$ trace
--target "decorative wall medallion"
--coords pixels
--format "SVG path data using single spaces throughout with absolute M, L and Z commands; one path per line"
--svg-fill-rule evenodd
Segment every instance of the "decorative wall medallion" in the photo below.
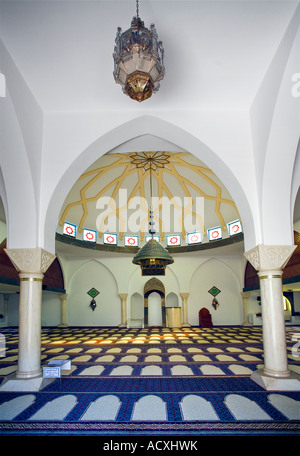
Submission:
M 207 291 L 214 297 L 215 297 L 222 291 L 220 290 L 215 286 L 214 286 L 209 290 Z
M 94 298 L 98 295 L 99 295 L 100 292 L 96 289 L 95 288 L 91 288 L 87 293 L 90 297 Z
M 93 311 L 94 311 L 96 307 L 97 307 L 96 302 L 94 298 L 99 295 L 100 292 L 96 289 L 93 286 L 87 293 L 92 299 L 89 305 Z

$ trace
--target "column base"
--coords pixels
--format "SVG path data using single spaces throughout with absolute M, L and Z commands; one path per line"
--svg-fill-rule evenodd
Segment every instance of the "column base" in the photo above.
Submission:
M 42 368 L 39 368 L 39 369 L 35 371 L 25 372 L 19 371 L 17 370 L 15 375 L 17 379 L 25 380 L 37 378 L 42 376 Z
M 42 376 L 33 378 L 26 379 L 16 378 L 16 374 L 12 374 L 4 379 L 0 387 L 0 391 L 10 391 L 19 392 L 25 391 L 36 392 L 41 390 L 47 386 L 51 383 L 57 379 L 51 378 L 43 378 Z
M 62 323 L 57 326 L 58 327 L 66 327 L 70 326 L 66 323 Z
M 117 327 L 122 328 L 127 328 L 127 323 L 122 323 Z
M 261 369 L 253 372 L 250 378 L 256 383 L 264 389 L 269 391 L 300 391 L 300 380 L 299 376 L 290 371 L 289 377 L 273 377 L 269 376 Z
M 192 326 L 188 323 L 184 323 L 180 326 L 182 327 L 186 327 L 190 328 Z

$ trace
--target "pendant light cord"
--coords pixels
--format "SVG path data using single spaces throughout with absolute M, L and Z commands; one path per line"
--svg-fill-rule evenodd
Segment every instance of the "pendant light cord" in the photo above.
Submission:
M 156 232 L 156 231 L 153 227 L 155 223 L 154 220 L 154 213 L 152 205 L 152 199 L 153 195 L 152 186 L 152 162 L 150 158 L 150 170 L 149 168 L 150 174 L 149 173 L 150 181 L 150 208 L 149 212 L 150 218 L 149 224 L 150 228 L 149 229 L 149 233 L 153 240 L 153 237 Z
M 150 161 L 150 203 L 152 207 L 152 199 L 153 195 L 152 186 L 152 164 Z

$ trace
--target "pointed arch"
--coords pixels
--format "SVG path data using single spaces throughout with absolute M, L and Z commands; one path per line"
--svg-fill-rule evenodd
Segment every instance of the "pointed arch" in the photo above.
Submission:
M 167 406 L 163 399 L 158 396 L 154 395 L 147 395 L 142 397 L 134 404 L 133 408 L 131 420 L 134 421 L 167 421 Z
M 116 279 L 112 273 L 104 264 L 94 259 L 85 262 L 78 267 L 72 274 L 68 282 L 68 303 L 68 321 L 71 326 L 118 326 L 121 322 L 121 308 Z M 91 288 L 95 288 L 99 291 L 99 295 L 95 297 L 96 307 L 94 311 L 90 308 L 91 297 L 87 293 Z
M 166 296 L 166 301 L 167 307 L 179 307 L 179 301 L 177 293 L 171 292 Z
M 204 307 L 208 308 L 212 316 L 212 321 L 214 325 L 240 324 L 242 317 L 242 305 L 241 294 L 242 286 L 235 273 L 228 264 L 217 258 L 210 258 L 196 268 L 191 278 L 190 285 L 190 292 L 188 300 L 188 320 L 191 325 L 199 325 L 198 311 Z M 216 296 L 219 303 L 217 309 L 213 309 L 212 302 L 213 297 L 208 291 L 214 286 L 222 291 Z
M 158 293 L 163 297 L 165 296 L 165 287 L 163 283 L 157 278 L 155 276 L 147 281 L 144 287 L 144 296 L 147 297 L 152 291 L 156 291 Z
M 92 258 L 82 263 L 77 269 L 72 272 L 68 278 L 68 284 L 70 284 L 73 280 L 75 275 L 78 273 L 90 263 L 95 263 L 100 266 L 104 268 L 110 275 L 113 279 L 116 286 L 117 286 L 117 282 L 115 277 L 111 270 L 104 264 L 99 260 L 94 258 Z
M 198 269 L 203 267 L 207 263 L 216 261 L 220 263 L 225 267 L 230 270 L 230 271 L 235 277 L 239 286 L 241 286 L 240 280 L 239 279 L 234 270 L 224 261 L 222 259 L 213 257 L 214 258 L 208 258 L 206 259 L 196 268 L 191 276 L 190 281 L 190 285 L 191 283 L 191 282 L 195 273 L 196 273 Z
M 142 321 L 144 317 L 144 301 L 143 297 L 140 293 L 136 292 L 134 293 L 133 293 L 130 299 L 130 321 L 138 320 Z
M 271 112 L 268 127 L 262 121 L 259 127 L 268 133 L 265 149 L 266 150 L 261 181 L 262 188 L 261 195 L 261 212 L 263 243 L 271 245 L 288 245 L 293 244 L 293 199 L 295 191 L 291 186 L 296 173 L 296 159 L 297 149 L 299 145 L 299 105 L 291 92 L 292 88 L 291 76 L 299 71 L 299 48 L 300 30 L 299 26 L 300 12 L 299 3 L 274 57 L 265 78 L 262 92 L 269 102 L 265 104 L 273 107 Z M 272 99 L 270 95 L 271 91 L 272 87 Z
M 146 115 L 126 122 L 111 130 L 100 137 L 84 150 L 70 165 L 58 183 L 49 201 L 45 217 L 44 230 L 44 240 L 45 248 L 50 251 L 54 251 L 56 226 L 60 210 L 67 195 L 72 186 L 81 173 L 99 157 L 99 150 L 105 154 L 127 141 L 146 135 L 153 135 L 165 141 L 168 141 L 183 149 L 188 151 L 200 159 L 216 173 L 219 178 L 224 184 L 232 196 L 237 206 L 242 219 L 245 236 L 245 242 L 247 245 L 247 251 L 251 247 L 256 245 L 256 239 L 255 228 L 252 211 L 249 202 L 241 184 L 236 176 L 233 172 L 218 155 L 199 139 L 176 125 L 153 116 Z

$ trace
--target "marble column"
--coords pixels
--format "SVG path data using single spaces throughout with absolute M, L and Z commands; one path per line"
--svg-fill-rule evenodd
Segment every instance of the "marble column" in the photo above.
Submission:
M 182 299 L 182 317 L 183 321 L 182 323 L 182 327 L 188 327 L 192 326 L 188 323 L 188 304 L 187 299 L 188 301 L 189 292 L 181 292 L 180 295 Z
M 119 295 L 121 299 L 121 324 L 118 326 L 121 328 L 126 328 L 127 326 L 127 306 L 126 301 L 127 303 L 127 298 L 128 294 L 126 293 L 119 293 Z
M 16 379 L 32 379 L 36 377 L 41 377 L 42 372 L 41 365 L 41 319 L 42 287 L 43 275 L 55 258 L 54 255 L 40 248 L 29 248 L 27 249 L 5 249 L 5 251 L 16 268 L 19 272 L 20 282 L 19 313 L 19 338 L 18 361 L 18 366 L 16 374 Z
M 250 293 L 248 292 L 241 292 L 241 294 L 243 302 L 243 321 L 242 326 L 252 326 L 252 325 L 249 321 L 248 304 L 248 301 Z
M 264 368 L 253 373 L 251 377 L 254 381 L 267 390 L 296 390 L 300 389 L 300 383 L 295 375 L 288 370 L 288 365 L 286 341 L 285 324 L 283 306 L 282 273 L 296 246 L 277 246 L 259 245 L 245 253 L 246 258 L 258 272 L 260 282 L 262 313 L 263 345 L 264 351 Z
M 62 327 L 66 327 L 68 326 L 67 319 L 67 302 L 68 294 L 66 293 L 62 293 L 58 295 L 61 302 L 61 323 L 57 326 Z

